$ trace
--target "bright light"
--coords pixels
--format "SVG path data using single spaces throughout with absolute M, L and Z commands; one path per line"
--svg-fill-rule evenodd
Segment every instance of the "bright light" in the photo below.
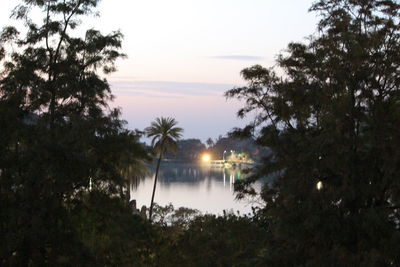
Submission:
M 202 160 L 206 162 L 210 161 L 210 156 L 208 154 L 204 154 L 202 157 Z
M 320 181 L 319 181 L 316 186 L 317 190 L 321 190 L 323 187 L 323 183 Z

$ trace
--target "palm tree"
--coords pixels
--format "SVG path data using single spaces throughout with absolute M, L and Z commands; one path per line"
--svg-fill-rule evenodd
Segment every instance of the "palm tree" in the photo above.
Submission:
M 134 187 L 136 187 L 141 179 L 143 179 L 150 174 L 150 173 L 147 167 L 147 163 L 150 163 L 150 160 L 146 159 L 138 158 L 133 160 L 130 164 L 121 170 L 122 175 L 125 180 L 126 186 L 125 198 L 127 203 L 129 203 L 130 199 L 132 183 Z
M 124 153 L 120 159 L 118 167 L 121 175 L 125 182 L 126 190 L 124 193 L 124 187 L 120 187 L 120 195 L 125 198 L 128 204 L 130 200 L 131 182 L 137 184 L 139 180 L 147 176 L 149 173 L 147 166 L 147 163 L 150 163 L 152 158 L 151 157 L 144 145 L 139 142 L 140 138 L 143 133 L 136 131 L 127 131 L 124 136 L 127 138 L 126 146 L 129 146 L 129 149 Z
M 154 122 L 152 122 L 150 126 L 145 129 L 147 136 L 152 138 L 152 143 L 151 143 L 155 153 L 158 154 L 158 158 L 153 189 L 150 207 L 149 214 L 149 219 L 151 222 L 154 199 L 155 192 L 159 169 L 163 154 L 167 151 L 175 152 L 177 148 L 176 142 L 182 137 L 183 129 L 179 127 L 176 127 L 177 121 L 173 118 L 166 117 L 168 118 L 160 117 L 162 118 L 156 118 Z

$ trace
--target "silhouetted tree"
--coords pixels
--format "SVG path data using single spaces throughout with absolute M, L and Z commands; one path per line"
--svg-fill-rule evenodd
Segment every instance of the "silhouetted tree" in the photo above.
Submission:
M 249 85 L 226 91 L 227 98 L 238 98 L 246 101 L 246 106 L 238 112 L 239 118 L 255 110 L 258 114 L 254 121 L 241 132 L 255 135 L 259 143 L 272 148 L 273 152 L 258 169 L 258 174 L 236 186 L 242 192 L 250 192 L 249 184 L 260 176 L 278 172 L 281 176 L 270 186 L 265 186 L 262 192 L 266 207 L 260 212 L 271 233 L 263 264 L 272 266 L 400 266 L 400 178 L 400 81 L 399 77 L 400 61 L 400 6 L 398 1 L 324 0 L 313 3 L 311 10 L 320 13 L 319 32 L 306 43 L 291 43 L 278 60 L 278 66 L 284 75 L 278 76 L 273 69 L 267 69 L 257 65 L 243 70 L 241 74 Z
M 185 139 L 177 141 L 177 148 L 176 153 L 172 152 L 170 153 L 166 152 L 165 157 L 172 159 L 182 160 L 187 161 L 195 161 L 199 160 L 200 156 L 200 154 L 206 150 L 206 146 L 198 139 Z
M 208 147 L 209 148 L 213 146 L 214 146 L 215 143 L 214 142 L 212 139 L 213 138 L 208 138 L 206 141 L 206 143 Z
M 177 121 L 173 118 L 166 118 L 162 117 L 160 118 L 156 118 L 154 122 L 152 122 L 150 126 L 145 129 L 147 136 L 152 138 L 152 143 L 151 143 L 155 153 L 158 154 L 158 158 L 153 189 L 150 207 L 149 212 L 149 219 L 151 222 L 152 216 L 152 212 L 157 181 L 159 169 L 161 161 L 163 154 L 167 151 L 176 151 L 177 147 L 176 143 L 182 135 L 183 129 L 179 127 L 176 127 Z
M 119 162 L 119 168 L 122 175 L 125 181 L 125 188 L 121 188 L 121 194 L 126 200 L 128 204 L 131 196 L 131 190 L 132 186 L 137 187 L 140 180 L 148 176 L 150 172 L 147 165 L 151 162 L 151 157 L 146 148 L 143 144 L 139 143 L 139 140 L 142 135 L 141 132 L 136 131 L 134 135 L 135 138 L 131 138 L 131 142 L 130 150 L 126 152 L 122 158 Z
M 25 28 L 20 30 L 15 27 L 4 27 L 0 37 L 0 59 L 2 64 L 0 86 L 0 233 L 1 237 L 0 266 L 74 266 L 95 265 L 96 258 L 84 245 L 75 226 L 71 221 L 71 209 L 92 184 L 92 191 L 102 192 L 110 197 L 117 196 L 125 182 L 120 171 L 121 162 L 125 159 L 134 157 L 138 147 L 136 134 L 125 129 L 125 123 L 119 119 L 119 110 L 109 108 L 107 102 L 112 99 L 109 84 L 100 75 L 101 70 L 106 74 L 115 70 L 114 61 L 124 56 L 119 51 L 123 34 L 117 31 L 106 36 L 91 28 L 81 36 L 82 31 L 73 31 L 79 26 L 81 17 L 93 13 L 99 0 L 26 0 L 13 11 L 13 17 L 24 23 Z M 30 10 L 42 12 L 44 18 L 36 23 L 30 16 Z

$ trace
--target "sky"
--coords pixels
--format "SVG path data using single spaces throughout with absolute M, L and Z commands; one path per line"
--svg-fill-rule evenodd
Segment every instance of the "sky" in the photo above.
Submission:
M 128 122 L 127 128 L 144 130 L 157 117 L 163 116 L 174 117 L 184 129 L 184 138 L 198 138 L 204 141 L 209 137 L 214 139 L 225 134 L 234 127 L 244 126 L 251 118 L 240 120 L 236 117 L 236 111 L 244 104 L 234 100 L 226 100 L 222 94 L 231 88 L 245 84 L 240 75 L 240 71 L 255 64 L 272 67 L 278 54 L 283 51 L 289 42 L 305 41 L 306 37 L 315 32 L 318 19 L 315 13 L 307 12 L 313 0 L 102 0 L 99 6 L 100 17 L 84 19 L 81 28 L 95 28 L 105 33 L 120 29 L 124 35 L 123 51 L 129 58 L 117 62 L 118 71 L 107 77 L 110 82 L 115 99 L 109 106 L 122 108 L 122 118 Z M 14 0 L 1 0 L 0 19 L 0 27 L 14 23 L 8 18 L 11 11 L 20 1 Z

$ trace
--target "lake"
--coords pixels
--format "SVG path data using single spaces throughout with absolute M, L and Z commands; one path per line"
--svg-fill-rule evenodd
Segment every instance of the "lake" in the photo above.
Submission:
M 239 201 L 235 199 L 234 182 L 241 179 L 245 179 L 243 171 L 239 169 L 215 167 L 208 165 L 184 163 L 178 163 L 162 162 L 161 165 L 154 201 L 162 206 L 172 203 L 175 208 L 182 207 L 186 207 L 200 210 L 203 213 L 222 214 L 224 210 L 237 212 L 238 211 L 242 214 L 251 213 L 251 207 L 257 205 L 254 201 L 246 200 Z M 141 180 L 136 187 L 131 190 L 131 199 L 136 199 L 138 208 L 145 204 L 148 208 L 150 204 L 154 180 L 154 175 Z M 261 187 L 261 183 L 257 183 L 254 187 L 259 190 Z

